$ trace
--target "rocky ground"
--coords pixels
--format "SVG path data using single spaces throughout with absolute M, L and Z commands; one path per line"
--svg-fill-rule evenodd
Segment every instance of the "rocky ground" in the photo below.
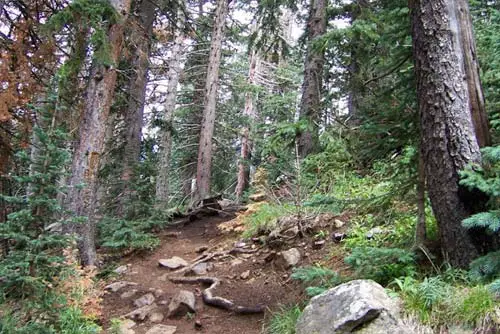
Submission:
M 329 237 L 320 243 L 311 236 L 287 238 L 287 242 L 278 242 L 272 249 L 269 242 L 263 245 L 257 240 L 241 241 L 240 224 L 225 217 L 213 216 L 194 221 L 184 226 L 178 226 L 161 232 L 161 246 L 153 252 L 124 258 L 117 265 L 118 276 L 108 281 L 104 298 L 102 323 L 108 334 L 113 319 L 121 319 L 121 334 L 189 333 L 248 334 L 261 333 L 271 313 L 282 306 L 297 303 L 304 299 L 302 286 L 289 278 L 293 266 L 330 262 L 335 260 L 328 256 L 335 243 L 333 236 L 340 230 L 339 221 L 329 217 L 325 219 Z M 216 303 L 225 306 L 231 310 L 207 305 L 203 302 L 203 292 L 206 298 L 208 285 L 196 281 L 200 278 L 216 278 L 221 284 L 208 291 L 208 297 L 212 297 Z M 194 282 L 180 282 L 174 278 L 188 278 Z M 253 314 L 240 314 L 238 310 L 246 311 Z M 343 264 L 341 258 L 333 266 Z

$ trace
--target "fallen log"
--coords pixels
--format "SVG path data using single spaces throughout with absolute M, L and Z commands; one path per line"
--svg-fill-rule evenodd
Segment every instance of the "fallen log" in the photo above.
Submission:
M 210 284 L 210 285 L 207 289 L 203 290 L 202 295 L 203 302 L 208 305 L 231 311 L 238 314 L 256 314 L 265 312 L 265 307 L 263 305 L 251 306 L 245 306 L 237 305 L 232 301 L 228 299 L 214 295 L 214 291 L 221 282 L 218 278 L 212 277 L 169 277 L 168 279 L 174 283 L 186 283 L 193 284 L 197 283 Z

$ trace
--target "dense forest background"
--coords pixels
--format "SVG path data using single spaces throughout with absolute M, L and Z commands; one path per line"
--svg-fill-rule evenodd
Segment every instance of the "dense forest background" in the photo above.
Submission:
M 0 5 L 0 299 L 0 333 L 92 333 L 98 330 L 91 314 L 100 307 L 92 295 L 101 251 L 151 250 L 160 244 L 155 232 L 166 226 L 174 215 L 198 208 L 205 199 L 218 195 L 242 204 L 254 193 L 264 193 L 269 202 L 249 219 L 247 237 L 261 233 L 273 219 L 285 213 L 301 216 L 329 212 L 349 215 L 351 229 L 344 241 L 346 260 L 358 277 L 367 277 L 395 287 L 412 313 L 417 313 L 422 321 L 437 328 L 450 320 L 471 326 L 498 322 L 498 295 L 500 291 L 499 133 L 500 123 L 500 3 L 489 0 L 288 1 L 204 0 L 1 0 Z M 462 310 L 450 311 L 444 301 L 451 294 L 461 295 Z

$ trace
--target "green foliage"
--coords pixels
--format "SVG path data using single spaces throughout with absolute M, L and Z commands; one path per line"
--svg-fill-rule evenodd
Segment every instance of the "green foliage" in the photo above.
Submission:
M 464 326 L 476 326 L 486 319 L 488 319 L 494 314 L 496 305 L 493 296 L 488 290 L 486 286 L 480 285 L 469 288 L 465 286 L 457 284 L 453 285 L 449 283 L 441 276 L 435 276 L 420 281 L 410 277 L 395 280 L 394 284 L 399 296 L 403 299 L 405 310 L 408 314 L 416 315 L 424 324 L 432 326 L 436 328 L 452 324 L 456 324 Z
M 388 248 L 359 247 L 353 249 L 352 253 L 345 258 L 345 262 L 354 268 L 356 276 L 362 278 L 372 279 L 383 285 L 387 284 L 396 278 L 407 276 L 414 276 L 416 272 L 414 257 L 412 253 L 404 249 Z
M 286 307 L 281 307 L 281 309 L 273 313 L 269 324 L 266 330 L 266 334 L 295 334 L 295 328 L 297 321 L 301 314 L 301 309 L 296 305 L 288 308 Z
M 58 32 L 66 28 L 71 28 L 70 31 L 76 35 L 78 31 L 87 29 L 91 34 L 89 39 L 94 51 L 93 56 L 95 60 L 104 65 L 116 65 L 111 63 L 110 56 L 110 42 L 108 39 L 108 27 L 113 24 L 119 21 L 120 17 L 108 0 L 77 0 L 72 2 L 61 11 L 51 16 L 45 27 L 50 32 Z
M 295 268 L 291 276 L 292 279 L 301 281 L 309 286 L 306 288 L 306 292 L 310 297 L 320 294 L 329 289 L 341 283 L 342 281 L 341 277 L 335 272 L 330 269 L 324 267 L 318 266 L 310 266 L 306 267 Z
M 159 246 L 160 242 L 157 236 L 150 232 L 154 227 L 160 227 L 164 224 L 157 221 L 151 220 L 128 220 L 106 217 L 101 222 L 99 225 L 99 239 L 103 246 L 113 249 L 126 249 L 151 250 Z
M 246 227 L 245 231 L 243 236 L 247 238 L 253 236 L 255 236 L 268 233 L 273 230 L 276 226 L 278 218 L 282 217 L 288 214 L 292 214 L 296 208 L 292 206 L 287 204 L 283 205 L 265 203 L 259 206 L 256 212 L 244 217 L 244 223 Z
M 479 258 L 473 261 L 470 265 L 470 273 L 472 278 L 479 281 L 487 281 L 498 278 L 500 277 L 500 250 L 495 252 L 491 252 L 486 255 Z

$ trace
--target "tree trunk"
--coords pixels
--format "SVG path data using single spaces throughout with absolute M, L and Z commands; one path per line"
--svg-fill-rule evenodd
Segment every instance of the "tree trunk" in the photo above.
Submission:
M 415 236 L 415 245 L 420 246 L 424 245 L 427 238 L 426 224 L 425 201 L 426 200 L 425 193 L 426 189 L 425 174 L 425 167 L 423 157 L 421 152 L 418 158 L 418 176 L 416 189 L 417 195 L 417 220 Z
M 135 15 L 127 21 L 131 24 L 130 33 L 130 42 L 132 50 L 130 52 L 130 63 L 132 70 L 128 86 L 127 103 L 124 120 L 125 125 L 123 157 L 123 162 L 121 174 L 121 179 L 123 186 L 122 194 L 119 200 L 118 209 L 118 214 L 123 214 L 125 210 L 126 201 L 130 199 L 132 189 L 130 187 L 132 178 L 140 156 L 143 120 L 147 81 L 149 66 L 149 58 L 151 46 L 152 29 L 155 16 L 156 5 L 151 1 L 136 1 L 132 6 Z
M 95 265 L 96 259 L 95 238 L 97 217 L 95 216 L 97 184 L 97 176 L 104 144 L 105 130 L 115 88 L 117 74 L 115 65 L 105 66 L 94 62 L 91 69 L 89 82 L 86 91 L 86 97 L 79 133 L 79 138 L 74 150 L 67 202 L 67 207 L 75 219 L 79 217 L 85 217 L 85 221 L 73 221 L 65 225 L 66 232 L 77 234 L 81 261 L 83 265 Z M 117 64 L 122 46 L 123 38 L 124 22 L 130 7 L 130 0 L 113 0 L 112 4 L 120 15 L 119 21 L 109 27 L 108 34 L 110 46 L 110 59 L 113 64 Z
M 300 106 L 300 118 L 307 121 L 309 128 L 301 132 L 298 138 L 299 153 L 302 158 L 317 150 L 319 145 L 318 134 L 318 125 L 321 115 L 322 80 L 324 63 L 324 49 L 318 50 L 314 45 L 315 40 L 326 32 L 326 0 L 311 0 L 309 16 L 307 28 L 308 46 L 304 69 L 304 79 L 302 89 L 302 96 Z
M 200 138 L 198 153 L 196 183 L 196 190 L 194 196 L 195 201 L 201 200 L 210 194 L 212 156 L 212 142 L 214 130 L 216 105 L 219 76 L 219 70 L 221 61 L 222 43 L 224 33 L 225 21 L 228 10 L 228 0 L 217 0 L 217 5 L 214 20 L 206 82 L 203 116 L 201 127 Z
M 485 102 L 480 77 L 479 65 L 476 52 L 476 48 L 473 30 L 472 18 L 470 14 L 469 5 L 467 0 L 457 0 L 456 14 L 459 24 L 459 34 L 463 52 L 463 59 L 469 94 L 469 99 L 471 114 L 477 140 L 480 147 L 491 146 L 491 138 L 488 119 L 485 107 Z
M 459 172 L 469 163 L 479 163 L 481 158 L 471 118 L 470 103 L 463 63 L 464 50 L 461 46 L 457 13 L 457 0 L 412 0 L 410 4 L 412 11 L 412 31 L 419 110 L 422 133 L 422 149 L 429 196 L 438 224 L 443 252 L 452 265 L 465 267 L 479 254 L 469 234 L 461 225 L 462 220 L 470 215 L 470 198 L 466 198 L 466 191 L 459 186 Z
M 183 49 L 183 45 L 185 37 L 183 32 L 185 21 L 183 3 L 182 3 L 177 13 L 177 19 L 174 36 L 175 36 L 173 43 L 169 62 L 168 77 L 168 84 L 165 99 L 165 105 L 160 136 L 160 148 L 158 174 L 156 184 L 156 201 L 158 207 L 163 208 L 167 207 L 169 197 L 170 156 L 172 144 L 172 121 L 176 106 L 177 96 L 177 90 L 181 68 L 181 57 Z
M 238 166 L 237 183 L 235 191 L 236 196 L 239 200 L 246 189 L 248 187 L 250 174 L 250 157 L 252 149 L 252 144 L 250 136 L 250 124 L 252 124 L 256 116 L 256 111 L 254 103 L 255 96 L 253 92 L 250 91 L 246 93 L 245 100 L 245 105 L 243 114 L 247 119 L 247 124 L 249 125 L 243 127 L 241 137 L 241 148 L 240 159 L 238 162 Z M 255 74 L 258 70 L 260 62 L 259 56 L 253 51 L 250 56 L 250 65 L 248 79 L 248 84 L 253 85 L 255 84 Z

